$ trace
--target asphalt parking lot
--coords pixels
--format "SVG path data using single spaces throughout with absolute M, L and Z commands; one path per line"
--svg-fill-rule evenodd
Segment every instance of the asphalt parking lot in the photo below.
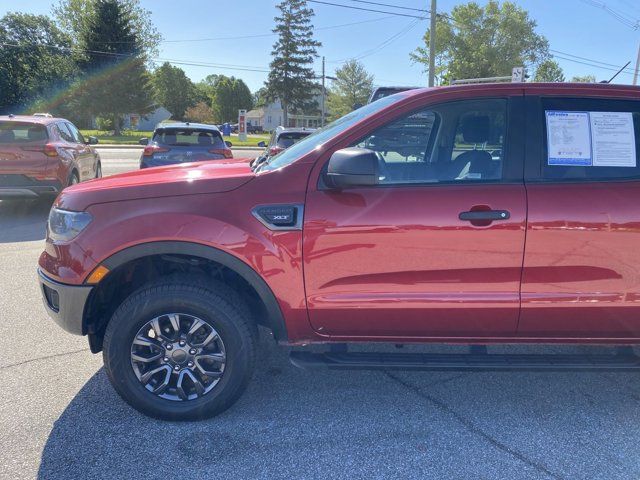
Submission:
M 168 423 L 146 418 L 126 405 L 111 388 L 103 371 L 101 357 L 90 354 L 85 339 L 67 334 L 48 320 L 36 284 L 35 266 L 41 250 L 49 205 L 45 203 L 0 204 L 0 371 L 4 383 L 0 406 L 0 479 L 145 478 L 367 478 L 500 479 L 628 479 L 640 477 L 640 374 L 623 373 L 437 373 L 300 371 L 288 363 L 287 351 L 276 347 L 266 333 L 262 335 L 260 358 L 254 380 L 238 404 L 217 418 L 197 423 Z M 102 155 L 104 175 L 136 167 L 137 155 L 112 149 Z M 542 347 L 522 347 L 533 353 Z

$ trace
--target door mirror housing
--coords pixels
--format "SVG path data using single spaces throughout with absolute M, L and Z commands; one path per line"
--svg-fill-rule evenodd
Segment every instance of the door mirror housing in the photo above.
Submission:
M 373 151 L 368 149 L 353 147 L 337 150 L 332 155 L 329 161 L 326 172 L 323 177 L 324 182 L 329 188 L 340 189 L 354 187 L 378 185 L 379 181 L 379 162 L 377 154 Z
M 225 141 L 225 145 L 229 148 L 231 148 L 233 146 L 232 142 L 228 141 Z
M 149 141 L 149 139 L 145 137 L 139 139 L 139 144 L 142 145 L 148 145 Z
M 97 137 L 93 136 L 88 136 L 87 139 L 86 143 L 90 145 L 95 145 L 99 143 L 99 141 Z
M 259 141 L 261 142 L 258 142 L 257 146 L 263 148 L 267 147 L 266 146 L 266 143 L 263 141 Z

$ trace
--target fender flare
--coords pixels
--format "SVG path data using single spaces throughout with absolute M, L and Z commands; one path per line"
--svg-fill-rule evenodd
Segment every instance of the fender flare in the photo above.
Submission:
M 267 313 L 266 326 L 271 329 L 275 338 L 279 342 L 286 342 L 288 338 L 285 321 L 279 305 L 271 289 L 256 271 L 246 263 L 234 256 L 217 248 L 197 243 L 182 241 L 153 241 L 128 247 L 113 254 L 100 263 L 112 271 L 133 260 L 153 255 L 174 254 L 183 254 L 202 258 L 214 261 L 232 270 L 242 277 L 257 293 L 264 305 Z

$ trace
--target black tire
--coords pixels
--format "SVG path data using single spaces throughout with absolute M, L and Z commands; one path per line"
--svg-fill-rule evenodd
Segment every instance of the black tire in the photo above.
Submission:
M 71 186 L 79 183 L 79 177 L 77 173 L 78 172 L 73 171 L 69 177 L 68 186 Z
M 129 296 L 115 311 L 106 329 L 103 346 L 103 356 L 106 373 L 114 388 L 125 401 L 142 413 L 155 418 L 176 421 L 204 419 L 217 415 L 233 405 L 243 392 L 251 379 L 255 366 L 258 335 L 257 327 L 248 316 L 248 309 L 237 294 L 223 284 L 208 280 L 204 282 L 180 275 L 168 277 L 144 286 Z M 226 352 L 226 362 L 222 376 L 214 388 L 198 398 L 181 401 L 173 401 L 160 397 L 146 389 L 134 372 L 131 359 L 131 347 L 134 338 L 145 324 L 155 317 L 177 311 L 197 317 L 210 324 L 218 333 L 224 344 Z
M 102 178 L 102 173 L 101 162 L 98 162 L 96 168 L 96 173 L 95 178 L 97 179 Z

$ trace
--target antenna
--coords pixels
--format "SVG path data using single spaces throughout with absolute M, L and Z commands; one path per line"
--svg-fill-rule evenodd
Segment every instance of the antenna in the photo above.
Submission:
M 632 61 L 629 61 L 621 68 L 607 81 L 602 81 L 599 83 L 609 83 L 617 77 L 631 62 Z

